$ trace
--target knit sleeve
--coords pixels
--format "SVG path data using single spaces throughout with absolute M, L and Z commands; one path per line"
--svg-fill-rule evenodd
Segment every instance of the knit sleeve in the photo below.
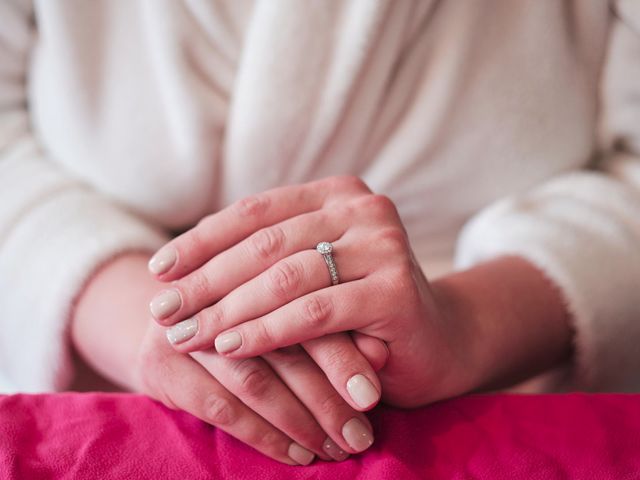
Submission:
M 640 391 L 640 201 L 640 1 L 621 0 L 613 3 L 614 17 L 601 88 L 602 96 L 601 121 L 603 137 L 600 159 L 594 169 L 564 174 L 524 194 L 503 199 L 483 210 L 468 222 L 459 238 L 456 259 L 457 267 L 465 268 L 493 257 L 508 254 L 520 255 L 538 266 L 561 290 L 572 317 L 575 330 L 575 356 L 570 387 L 596 391 Z
M 29 53 L 36 38 L 36 27 L 30 0 L 3 0 L 0 4 L 0 392 L 29 392 L 63 389 L 74 375 L 70 360 L 67 327 L 73 302 L 91 273 L 102 263 L 125 251 L 153 251 L 166 240 L 160 231 L 146 224 L 130 212 L 73 178 L 49 157 L 32 132 L 28 104 Z

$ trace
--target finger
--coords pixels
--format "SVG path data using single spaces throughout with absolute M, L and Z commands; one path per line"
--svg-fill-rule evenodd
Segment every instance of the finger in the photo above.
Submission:
M 173 346 L 179 351 L 188 352 L 211 348 L 215 337 L 220 331 L 220 318 L 223 314 L 233 324 L 240 324 L 246 321 L 263 315 L 278 308 L 303 295 L 320 289 L 330 282 L 327 267 L 321 256 L 317 252 L 309 250 L 297 254 L 283 260 L 267 271 L 238 288 L 225 297 L 217 304 L 201 312 L 192 320 L 186 323 L 197 322 L 196 333 L 192 338 Z M 348 336 L 336 334 L 336 342 L 329 342 L 312 340 L 304 344 L 305 348 L 331 381 L 336 391 L 357 410 L 371 409 L 379 401 L 381 388 L 373 369 L 367 360 L 355 347 Z M 180 339 L 185 325 L 180 324 L 168 331 L 169 340 Z M 364 275 L 367 267 L 363 264 L 348 270 L 356 276 Z M 362 255 L 351 255 L 343 249 L 337 248 L 345 258 L 362 258 Z M 369 345 L 381 341 L 369 337 Z M 382 355 L 388 355 L 386 348 L 382 344 Z M 376 363 L 382 364 L 387 360 L 384 358 Z
M 154 317 L 164 325 L 169 325 L 189 317 L 223 297 L 236 288 L 265 270 L 283 258 L 300 251 L 314 249 L 318 241 L 316 232 L 322 232 L 331 240 L 339 238 L 344 232 L 344 221 L 336 215 L 330 216 L 323 210 L 287 220 L 279 224 L 262 229 L 241 242 L 216 256 L 196 271 L 174 282 L 171 289 L 163 291 L 150 302 L 150 309 Z
M 365 416 L 351 408 L 331 385 L 322 371 L 298 345 L 266 354 L 263 358 L 270 364 L 291 390 L 308 408 L 329 436 L 324 445 L 325 451 L 338 459 L 346 458 L 345 452 L 358 453 L 368 448 L 372 444 L 374 439 L 371 426 Z M 331 339 L 327 341 L 329 349 L 337 339 Z
M 307 250 L 282 261 L 271 269 L 235 290 L 217 304 L 201 312 L 193 320 L 188 320 L 186 324 L 196 323 L 194 336 L 181 343 L 174 344 L 174 348 L 182 353 L 208 349 L 213 346 L 215 337 L 220 331 L 222 317 L 232 324 L 237 325 L 272 311 L 307 293 L 319 290 L 329 282 L 327 268 L 324 261 L 317 252 Z M 366 410 L 372 408 L 379 401 L 381 388 L 376 374 L 368 361 L 353 344 L 349 335 L 337 334 L 334 342 L 325 342 L 326 337 L 310 340 L 304 344 L 306 350 L 326 374 L 337 392 L 357 410 Z M 375 348 L 376 341 L 378 349 L 372 353 L 379 357 L 384 357 L 376 362 L 382 365 L 386 360 L 386 347 L 377 339 L 368 336 L 369 340 L 362 340 L 366 350 L 368 344 L 370 352 Z M 181 323 L 168 330 L 167 335 L 170 340 L 182 339 L 186 323 Z M 318 264 L 315 272 L 309 276 L 305 272 L 305 266 Z M 281 278 L 273 284 L 273 279 L 282 275 L 287 276 L 285 289 Z M 279 294 L 274 295 L 276 287 Z
M 186 352 L 208 349 L 213 345 L 215 337 L 220 332 L 222 316 L 228 322 L 237 325 L 270 312 L 303 295 L 320 289 L 329 282 L 327 268 L 324 261 L 317 252 L 307 250 L 282 261 L 271 269 L 243 285 L 224 298 L 217 304 L 201 312 L 186 324 L 196 323 L 195 333 L 193 337 L 181 343 L 173 344 L 177 351 Z M 337 391 L 355 408 L 361 410 L 371 409 L 379 401 L 381 388 L 376 375 L 369 362 L 352 343 L 350 337 L 343 335 L 336 335 L 336 342 L 326 342 L 324 337 L 306 342 L 303 346 L 329 378 Z M 182 323 L 168 330 L 167 335 L 170 341 L 183 338 L 185 323 Z M 378 352 L 373 352 L 378 358 L 387 354 L 386 347 L 378 345 Z M 368 345 L 380 344 L 380 340 L 369 337 L 370 341 L 364 341 L 365 349 Z M 386 361 L 385 357 L 376 363 L 382 364 Z M 307 268 L 315 263 L 317 268 Z M 376 347 L 370 346 L 369 351 Z
M 358 410 L 368 410 L 372 408 L 379 402 L 381 395 L 381 385 L 371 365 L 355 346 L 350 336 L 345 333 L 339 333 L 308 340 L 301 345 L 317 365 L 323 371 L 335 390 L 354 408 Z
M 192 356 L 232 393 L 251 409 L 307 450 L 313 452 L 326 460 L 333 458 L 322 448 L 326 443 L 327 435 L 310 412 L 274 372 L 270 366 L 261 358 L 238 360 L 224 358 L 214 353 L 197 352 Z
M 211 348 L 215 338 L 222 330 L 262 316 L 279 308 L 297 298 L 326 287 L 331 284 L 328 268 L 322 256 L 314 250 L 309 249 L 290 256 L 280 261 L 257 276 L 235 289 L 215 304 L 202 310 L 189 320 L 181 322 L 167 330 L 167 338 L 179 352 L 188 352 Z M 364 277 L 372 267 L 367 263 L 368 257 L 350 244 L 339 241 L 335 243 L 335 253 L 334 257 L 343 281 L 352 281 Z
M 329 178 L 300 185 L 282 187 L 242 199 L 213 215 L 206 217 L 194 228 L 177 237 L 159 250 L 149 261 L 149 271 L 162 281 L 171 281 L 191 272 L 222 251 L 227 249 L 263 227 L 270 226 L 289 218 L 320 209 L 329 196 L 334 201 L 360 193 L 370 191 L 360 179 L 352 176 L 342 176 Z
M 376 372 L 384 368 L 388 360 L 390 353 L 386 343 L 379 339 L 359 332 L 354 332 L 351 332 L 352 340 L 357 348 L 371 366 Z
M 374 290 L 375 282 L 370 282 L 369 277 L 365 279 L 346 283 L 317 291 L 299 298 L 276 310 L 256 319 L 235 326 L 219 334 L 214 341 L 215 347 L 219 353 L 236 358 L 243 358 L 255 356 L 287 346 L 307 341 L 327 334 L 360 329 L 366 327 L 373 330 L 388 306 L 381 298 L 388 296 Z
M 312 453 L 297 444 L 284 434 L 241 402 L 218 382 L 201 366 L 189 357 L 173 353 L 160 364 L 155 364 L 152 368 L 162 365 L 163 370 L 156 370 L 157 376 L 155 388 L 157 397 L 170 407 L 186 411 L 206 422 L 219 428 L 271 458 L 290 465 L 307 464 L 313 461 Z

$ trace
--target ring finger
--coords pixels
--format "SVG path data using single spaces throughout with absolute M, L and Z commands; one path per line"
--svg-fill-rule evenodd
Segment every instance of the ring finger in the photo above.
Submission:
M 337 211 L 332 215 L 327 215 L 327 211 L 317 211 L 311 213 L 294 217 L 283 222 L 260 230 L 239 243 L 217 255 L 197 270 L 172 283 L 172 288 L 163 291 L 156 295 L 150 304 L 151 313 L 160 323 L 166 326 L 185 319 L 217 301 L 238 287 L 284 258 L 301 251 L 314 247 L 318 241 L 317 232 L 323 232 L 324 240 L 332 241 L 341 237 L 344 233 L 346 223 Z
M 184 353 L 209 348 L 214 344 L 214 340 L 221 331 L 269 313 L 304 295 L 331 286 L 331 280 L 327 266 L 321 255 L 314 250 L 306 249 L 281 260 L 255 277 L 240 285 L 212 306 L 203 309 L 193 317 L 178 323 L 167 330 L 167 337 L 177 350 Z M 343 283 L 360 279 L 367 275 L 369 268 L 364 261 L 368 257 L 359 249 L 353 248 L 348 241 L 340 240 L 334 243 L 334 259 L 339 268 L 340 276 Z M 219 351 L 224 350 L 224 345 L 215 345 Z

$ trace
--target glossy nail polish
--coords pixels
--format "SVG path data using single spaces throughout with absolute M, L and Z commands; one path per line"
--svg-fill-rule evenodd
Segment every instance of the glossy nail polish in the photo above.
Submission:
M 227 353 L 235 350 L 239 348 L 242 343 L 242 339 L 239 333 L 235 332 L 229 332 L 218 336 L 215 340 L 215 348 L 218 353 Z
M 168 341 L 172 344 L 177 344 L 185 342 L 194 336 L 198 330 L 198 323 L 197 318 L 193 317 L 186 320 L 182 321 L 167 329 L 166 334 Z
M 151 300 L 149 307 L 153 317 L 159 320 L 163 319 L 178 311 L 182 304 L 181 296 L 177 290 L 166 290 L 161 292 Z
M 347 383 L 347 390 L 355 403 L 362 408 L 367 408 L 378 402 L 380 394 L 369 380 L 363 374 L 357 374 L 350 378 Z
M 148 262 L 148 268 L 151 273 L 157 275 L 165 273 L 173 267 L 177 259 L 176 249 L 171 246 L 165 246 L 158 251 Z
M 358 452 L 362 452 L 368 448 L 373 444 L 374 440 L 373 434 L 365 425 L 362 421 L 357 418 L 352 418 L 343 425 L 342 434 L 345 440 L 352 448 Z
M 343 450 L 328 436 L 323 443 L 322 449 L 326 453 L 332 458 L 337 461 L 342 461 L 349 457 L 349 454 Z
M 296 443 L 292 442 L 289 447 L 288 452 L 288 456 L 293 460 L 299 464 L 304 465 L 308 465 L 314 460 L 315 456 L 312 452 L 308 450 Z

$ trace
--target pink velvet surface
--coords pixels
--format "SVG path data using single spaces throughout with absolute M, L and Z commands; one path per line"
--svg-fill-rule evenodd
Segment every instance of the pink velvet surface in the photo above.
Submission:
M 287 466 L 269 459 L 226 434 L 182 412 L 172 411 L 145 397 L 125 394 L 68 394 L 0 396 L 0 479 L 92 478 L 115 479 L 155 478 L 166 479 L 247 478 L 256 479 L 416 479 L 433 478 L 462 479 L 608 479 L 640 478 L 640 395 L 589 395 L 525 396 L 493 395 L 465 397 L 414 410 L 401 410 L 382 407 L 371 413 L 377 441 L 367 453 L 353 456 L 343 463 L 316 462 L 310 466 Z

